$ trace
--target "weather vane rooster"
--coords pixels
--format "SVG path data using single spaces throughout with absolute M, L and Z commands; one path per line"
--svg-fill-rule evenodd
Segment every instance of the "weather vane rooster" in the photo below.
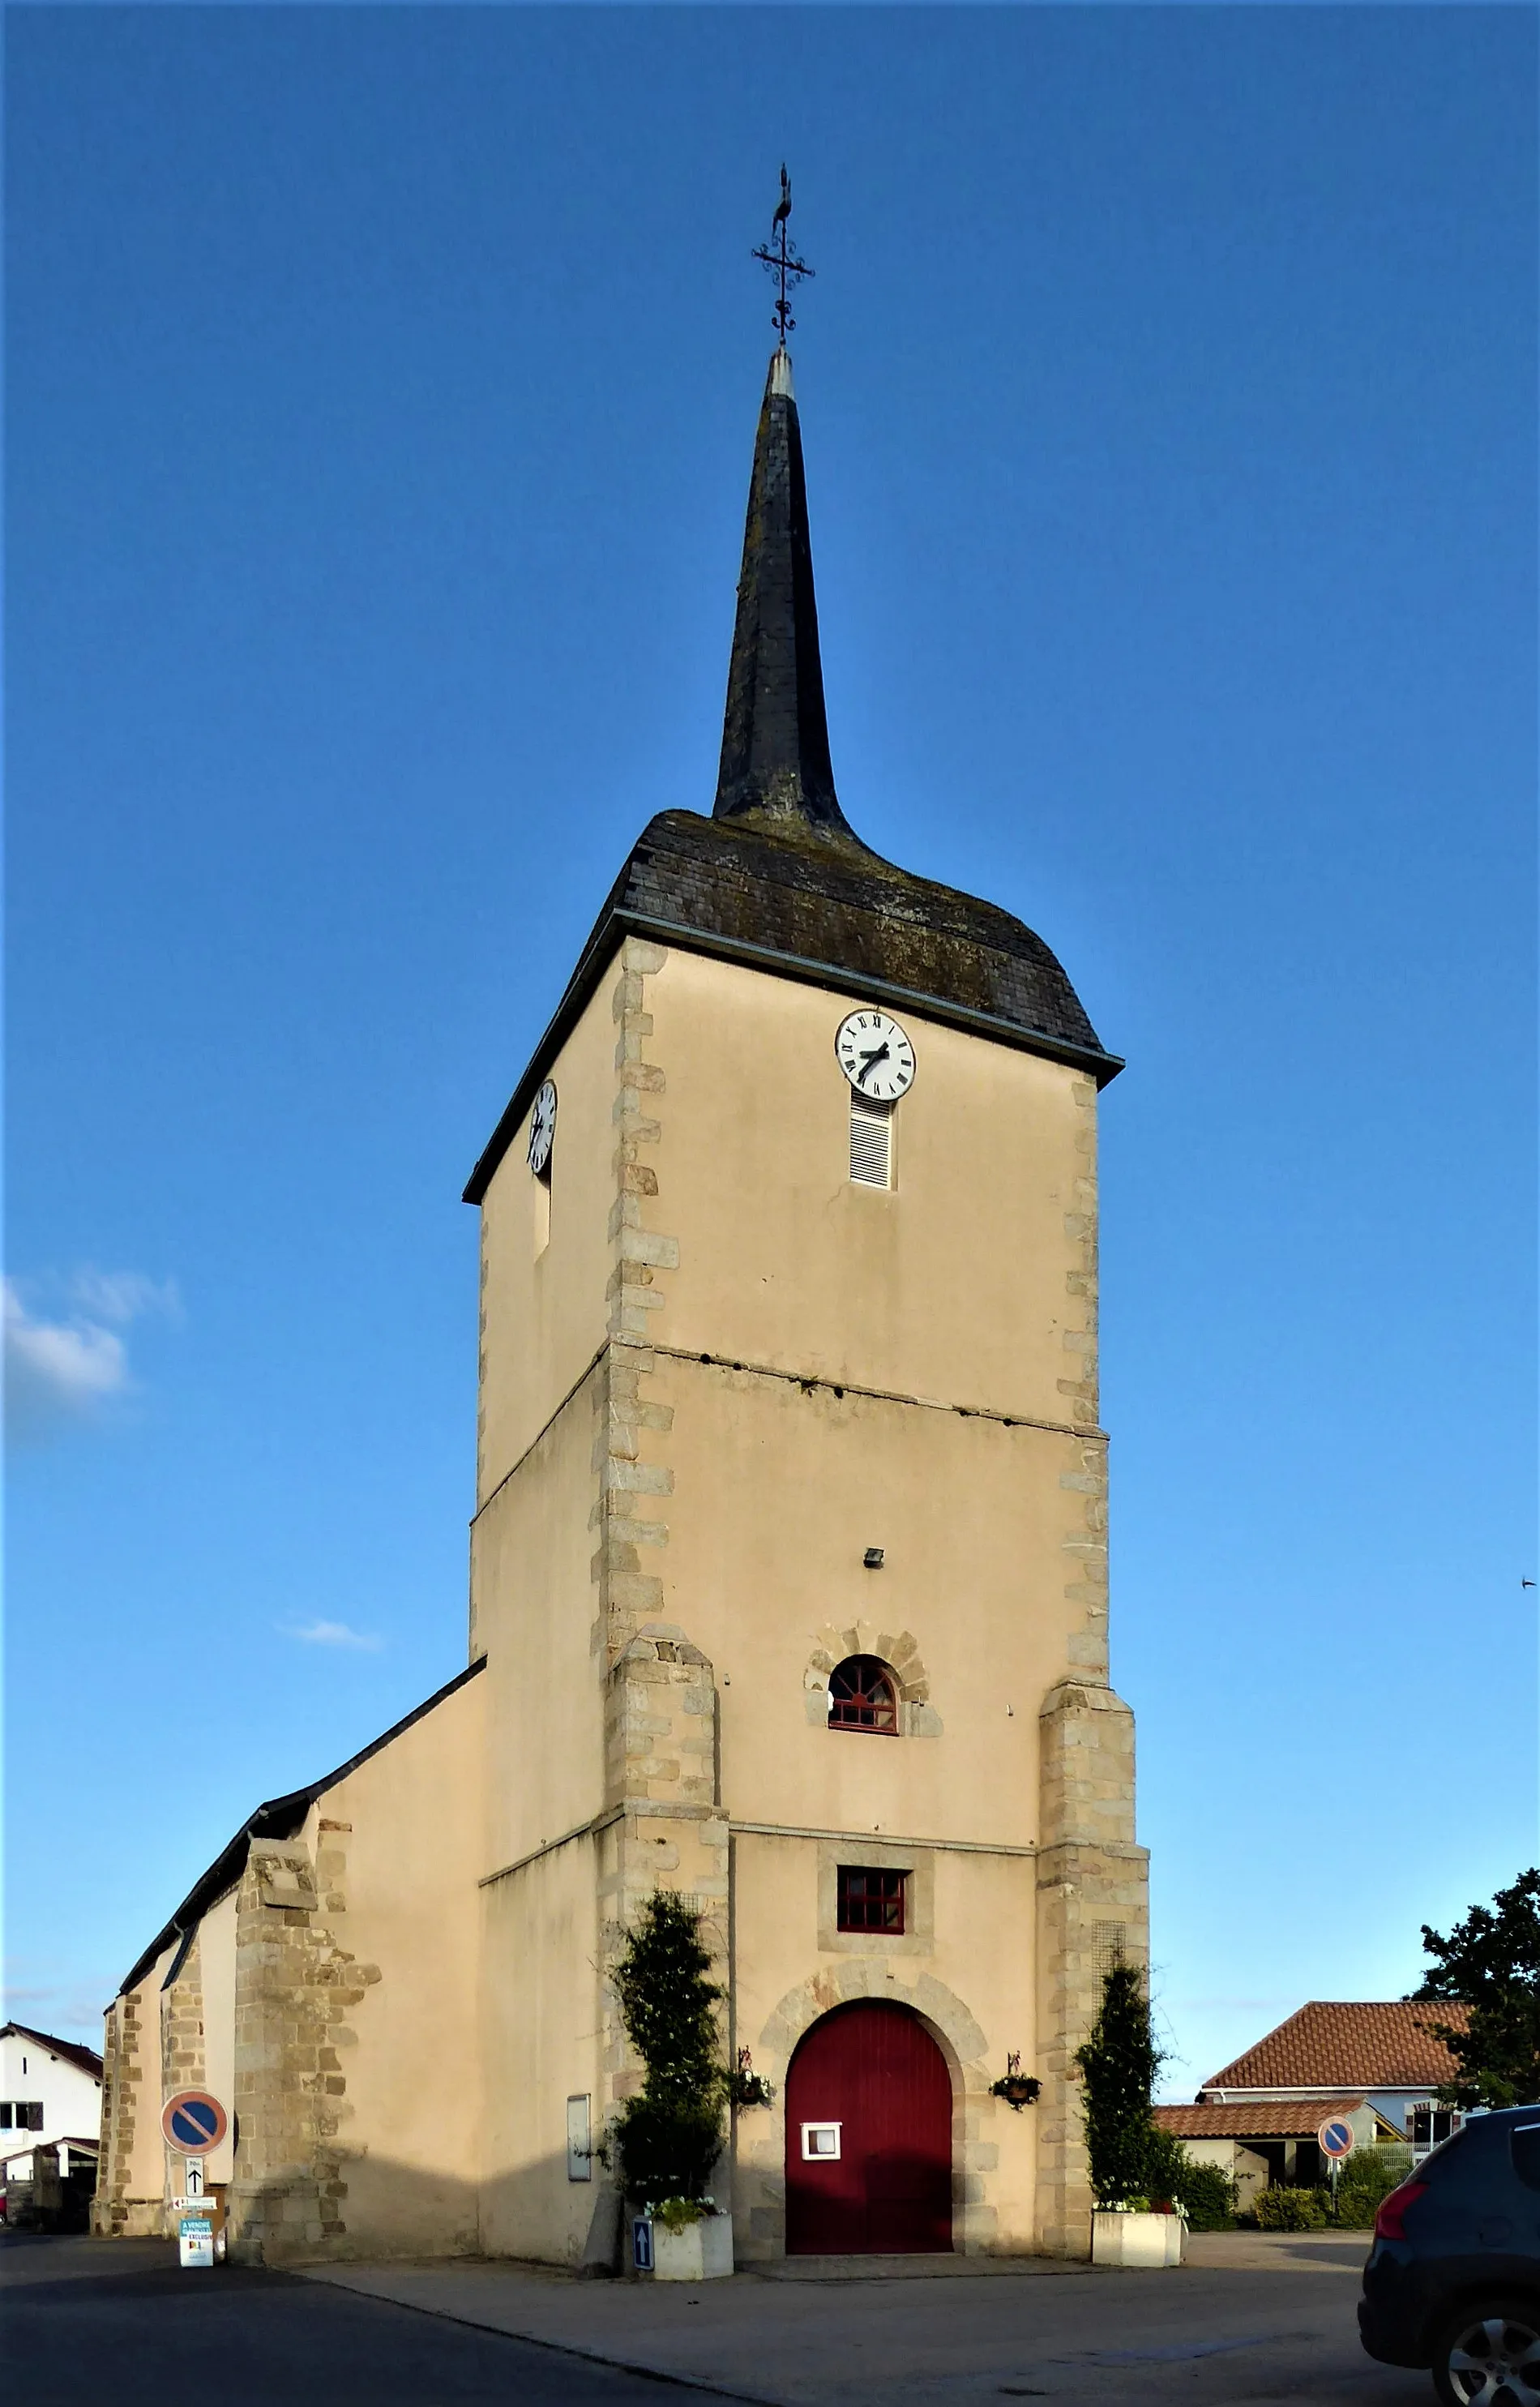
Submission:
M 788 221 L 792 207 L 790 179 L 784 163 L 780 170 L 781 194 L 772 221 L 770 243 L 756 248 L 752 255 L 762 263 L 777 282 L 777 300 L 772 315 L 778 333 L 780 349 L 785 350 L 787 335 L 797 325 L 788 305 L 788 289 L 815 273 L 801 258 L 788 236 Z

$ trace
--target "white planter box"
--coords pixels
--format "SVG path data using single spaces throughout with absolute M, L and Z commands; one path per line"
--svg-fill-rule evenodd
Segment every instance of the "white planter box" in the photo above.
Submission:
M 1093 2263 L 1144 2268 L 1174 2266 L 1183 2263 L 1186 2225 L 1180 2216 L 1171 2214 L 1095 2211 L 1093 2219 Z
M 653 2223 L 654 2279 L 660 2281 L 696 2282 L 732 2275 L 734 2268 L 731 2214 L 717 2214 L 704 2216 L 677 2232 L 670 2231 L 659 2220 Z

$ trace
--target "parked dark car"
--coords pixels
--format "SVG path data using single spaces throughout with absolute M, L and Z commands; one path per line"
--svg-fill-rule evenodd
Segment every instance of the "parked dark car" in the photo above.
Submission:
M 1432 2370 L 1435 2387 L 1446 2407 L 1540 2407 L 1540 2105 L 1479 2115 L 1424 2158 L 1379 2207 L 1359 2308 L 1362 2343 L 1371 2356 L 1389 2364 Z

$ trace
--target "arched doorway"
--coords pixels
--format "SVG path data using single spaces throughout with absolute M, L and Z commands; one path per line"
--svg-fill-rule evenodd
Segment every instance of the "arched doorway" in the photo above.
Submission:
M 791 2061 L 786 2085 L 787 2254 L 939 2253 L 952 2250 L 952 2086 L 944 2057 L 917 2016 L 898 2004 L 865 2001 L 832 2010 L 807 2032 Z

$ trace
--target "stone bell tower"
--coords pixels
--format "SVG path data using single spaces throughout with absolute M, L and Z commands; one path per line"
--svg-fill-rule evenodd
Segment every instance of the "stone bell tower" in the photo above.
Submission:
M 696 1901 L 718 1955 L 730 2030 L 775 2094 L 736 2116 L 728 2168 L 741 2260 L 824 2245 L 1085 2253 L 1090 2212 L 1072 2063 L 1109 1957 L 1145 1953 L 1145 1859 L 1134 1838 L 1132 1716 L 1108 1686 L 1105 1457 L 1096 1388 L 1096 1104 L 1117 1069 L 1049 947 L 1007 911 L 903 872 L 856 836 L 838 803 L 827 725 L 798 413 L 785 349 L 771 359 L 756 440 L 717 792 L 711 815 L 667 810 L 643 831 L 465 1192 L 482 1213 L 481 1370 L 471 1650 L 485 1657 L 489 1754 L 483 1895 L 484 2247 L 572 2261 L 614 2250 L 614 2203 L 584 2151 L 634 2082 L 604 1971 L 639 1900 L 661 1881 Z M 994 2089 L 1014 2055 L 1039 2094 L 1014 2107 Z

